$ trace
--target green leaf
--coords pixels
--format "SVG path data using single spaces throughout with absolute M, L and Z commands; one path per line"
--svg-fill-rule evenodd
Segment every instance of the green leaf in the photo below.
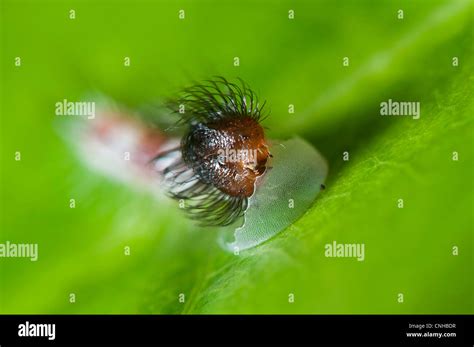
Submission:
M 282 1 L 270 6 L 266 1 L 182 2 L 187 18 L 180 22 L 176 5 L 166 2 L 121 2 L 111 7 L 103 3 L 77 3 L 75 20 L 68 19 L 69 3 L 2 1 L 2 73 L 5 83 L 2 89 L 0 242 L 39 243 L 39 261 L 16 258 L 0 259 L 0 313 L 473 313 L 472 252 L 474 173 L 473 113 L 472 4 L 468 1 L 347 1 L 340 3 L 305 1 Z M 208 78 L 213 75 L 241 76 L 272 106 L 266 123 L 269 138 L 303 137 L 323 154 L 330 165 L 326 188 L 302 217 L 270 241 L 236 255 L 219 248 L 216 230 L 199 228 L 185 219 L 173 201 L 156 201 L 145 192 L 134 191 L 86 169 L 54 129 L 54 104 L 64 99 L 77 100 L 95 88 L 134 109 L 170 94 L 191 79 Z M 380 116 L 380 103 L 389 100 L 421 102 L 421 117 Z M 364 244 L 365 259 L 325 257 L 325 246 L 334 242 Z M 124 56 L 131 56 L 131 67 L 123 67 Z M 13 60 L 20 55 L 23 66 L 15 68 Z M 22 151 L 22 161 L 13 160 L 15 151 Z M 295 9 L 295 20 L 288 19 L 288 9 Z M 241 67 L 233 66 L 233 57 L 240 57 Z M 68 208 L 70 198 L 76 199 L 76 209 Z M 288 113 L 288 104 L 295 104 L 295 114 Z M 398 9 L 404 9 L 404 19 L 397 19 Z M 71 292 L 77 296 L 74 304 L 69 301 Z M 459 58 L 459 66 L 453 66 L 453 57 Z M 344 151 L 349 153 L 349 161 L 343 160 Z M 349 67 L 341 64 L 349 56 Z

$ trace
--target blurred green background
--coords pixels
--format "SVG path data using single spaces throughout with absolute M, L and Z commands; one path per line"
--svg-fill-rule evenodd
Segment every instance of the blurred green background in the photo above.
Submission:
M 1 171 L 0 242 L 39 243 L 39 260 L 0 258 L 0 313 L 473 313 L 473 262 L 472 255 L 474 171 L 473 159 L 473 7 L 471 1 L 296 1 L 1 1 Z M 330 170 L 326 189 L 307 213 L 273 240 L 237 256 L 222 251 L 216 243 L 216 231 L 199 229 L 183 217 L 173 202 L 163 203 L 86 169 L 56 131 L 55 103 L 64 99 L 76 102 L 92 91 L 102 92 L 134 110 L 171 94 L 191 81 L 214 76 L 241 77 L 268 103 L 271 116 L 265 121 L 270 139 L 300 135 L 313 144 L 328 158 Z M 379 116 L 379 103 L 388 99 L 421 102 L 421 119 Z M 324 245 L 332 242 L 365 243 L 365 262 L 349 258 L 325 258 Z M 178 20 L 178 10 L 185 9 L 186 20 Z M 76 198 L 76 209 L 69 209 L 69 198 Z M 131 67 L 123 67 L 125 55 L 131 58 Z M 22 67 L 14 67 L 14 57 L 21 57 Z M 14 152 L 21 151 L 22 161 L 14 161 Z M 350 161 L 342 161 L 342 152 L 349 151 Z M 397 199 L 404 198 L 405 208 L 397 208 Z M 397 10 L 404 9 L 404 20 L 397 19 Z M 288 114 L 288 104 L 295 104 L 295 114 Z M 342 58 L 350 57 L 350 66 L 343 67 Z M 69 19 L 69 10 L 76 10 L 76 20 Z M 76 294 L 76 303 L 69 303 L 69 293 Z M 125 246 L 131 246 L 131 256 L 124 256 Z M 293 20 L 287 19 L 290 8 L 296 12 Z M 459 57 L 459 66 L 452 66 L 452 57 Z M 235 57 L 240 57 L 240 67 L 232 66 Z M 459 161 L 452 161 L 453 151 L 459 152 Z M 178 302 L 180 292 L 186 295 L 185 303 Z M 453 246 L 459 247 L 459 255 L 452 256 Z M 404 294 L 404 303 L 397 302 L 399 292 Z M 294 293 L 294 304 L 287 298 Z

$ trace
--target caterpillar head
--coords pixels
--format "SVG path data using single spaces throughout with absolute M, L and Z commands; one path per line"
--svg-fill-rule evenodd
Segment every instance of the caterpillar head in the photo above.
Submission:
M 260 105 L 255 93 L 242 81 L 238 84 L 232 83 L 223 78 L 213 80 L 184 89 L 181 96 L 168 104 L 180 117 L 179 124 L 187 127 L 177 154 L 166 153 L 157 159 L 174 154 L 176 159 L 165 169 L 164 174 L 169 187 L 169 194 L 174 198 L 183 202 L 185 210 L 191 218 L 198 220 L 202 225 L 229 225 L 244 213 L 248 203 L 248 198 L 254 194 L 257 178 L 265 174 L 270 153 L 264 134 L 264 128 L 260 125 L 264 104 Z

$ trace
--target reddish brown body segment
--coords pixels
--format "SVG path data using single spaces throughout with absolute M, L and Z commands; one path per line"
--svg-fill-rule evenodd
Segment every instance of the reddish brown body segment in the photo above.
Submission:
M 192 127 L 188 135 L 184 139 L 182 144 L 183 158 L 203 180 L 211 184 L 223 192 L 233 197 L 249 197 L 253 194 L 256 179 L 264 173 L 266 168 L 266 163 L 270 154 L 265 139 L 263 129 L 256 119 L 246 116 L 227 117 L 204 124 L 198 124 Z

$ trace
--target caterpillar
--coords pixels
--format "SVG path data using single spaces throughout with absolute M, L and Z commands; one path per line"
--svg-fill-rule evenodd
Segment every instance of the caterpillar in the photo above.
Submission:
M 100 103 L 95 119 L 84 118 L 81 122 L 61 122 L 60 132 L 90 167 L 131 187 L 138 188 L 151 193 L 159 200 L 169 197 L 176 200 L 189 218 L 197 221 L 199 225 L 218 227 L 219 231 L 218 239 L 223 248 L 233 251 L 248 249 L 264 242 L 289 226 L 310 207 L 321 190 L 328 171 L 327 162 L 312 145 L 297 137 L 282 141 L 267 139 L 262 123 L 268 115 L 265 106 L 247 84 L 240 79 L 234 84 L 221 76 L 186 88 L 149 114 L 120 107 L 108 98 L 95 97 Z M 168 115 L 174 118 L 172 127 L 164 128 L 159 122 Z M 178 129 L 178 135 L 172 129 Z
M 168 189 L 168 196 L 184 202 L 184 209 L 190 218 L 195 219 L 202 225 L 224 226 L 232 223 L 243 214 L 248 205 L 248 199 L 255 191 L 256 179 L 265 173 L 268 159 L 271 155 L 264 134 L 264 129 L 261 124 L 265 102 L 261 104 L 253 91 L 241 79 L 239 84 L 229 82 L 223 76 L 213 80 L 209 80 L 202 84 L 197 84 L 183 90 L 181 95 L 174 100 L 168 102 L 168 106 L 180 117 L 177 123 L 187 128 L 178 147 L 158 155 L 154 160 L 156 162 L 167 159 L 171 156 L 177 159 L 160 172 L 164 176 Z

